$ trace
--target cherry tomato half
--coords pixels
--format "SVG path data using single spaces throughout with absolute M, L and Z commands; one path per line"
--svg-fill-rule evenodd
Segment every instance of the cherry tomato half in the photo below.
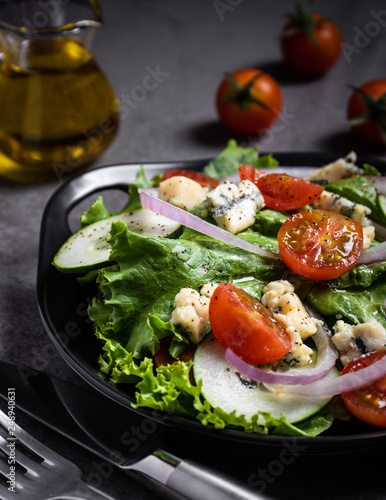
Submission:
M 285 355 L 291 348 L 291 342 L 289 336 L 267 308 L 243 290 L 231 284 L 223 282 L 216 288 L 211 299 L 209 307 L 209 319 L 214 334 L 223 346 L 231 348 L 237 355 L 247 362 L 254 364 L 267 363 L 278 359 Z
M 260 133 L 270 128 L 277 119 L 282 109 L 282 95 L 279 85 L 275 79 L 268 74 L 259 70 L 251 69 L 241 69 L 228 74 L 219 85 L 216 96 L 216 105 L 218 114 L 221 121 L 229 130 L 241 134 L 251 135 Z
M 299 7 L 296 13 L 290 17 L 290 20 L 284 27 L 281 34 L 281 47 L 284 58 L 290 67 L 298 73 L 304 75 L 320 75 L 328 71 L 337 61 L 341 53 L 341 46 L 342 40 L 340 32 L 337 26 L 333 21 L 318 13 L 312 13 L 310 10 L 303 7 Z
M 363 84 L 359 87 L 355 88 L 348 102 L 347 109 L 347 117 L 349 121 L 352 132 L 361 140 L 365 142 L 380 145 L 386 145 L 386 79 L 372 80 Z
M 369 385 L 350 391 L 341 394 L 343 400 L 346 406 L 356 417 L 365 422 L 380 427 L 386 427 L 386 376 L 383 377 Z M 342 374 L 354 372 L 366 367 L 377 361 L 386 355 L 386 350 L 380 350 L 375 352 L 371 352 L 358 357 L 346 365 L 343 370 Z
M 252 167 L 245 165 L 240 165 L 239 169 L 240 179 L 247 179 L 254 183 L 259 189 L 263 196 L 265 204 L 268 208 L 279 210 L 295 210 L 311 203 L 320 196 L 324 189 L 322 186 L 300 178 L 290 176 L 284 173 L 274 173 L 266 174 Z
M 189 178 L 195 181 L 204 187 L 208 186 L 214 189 L 218 186 L 219 182 L 218 180 L 212 177 L 202 173 L 189 170 L 179 169 L 171 169 L 166 171 L 165 171 L 162 177 L 161 181 L 168 179 L 175 176 L 181 176 Z
M 259 178 L 260 177 L 265 175 L 265 172 L 258 170 L 258 169 L 246 164 L 240 164 L 239 167 L 239 173 L 240 181 L 247 180 L 251 181 L 253 183 L 257 186 L 257 182 Z
M 321 210 L 308 210 L 293 215 L 285 221 L 278 233 L 278 241 L 280 254 L 287 267 L 301 276 L 317 280 L 327 280 L 336 278 L 348 271 L 354 266 L 360 255 L 363 247 L 363 229 L 360 223 L 338 213 Z

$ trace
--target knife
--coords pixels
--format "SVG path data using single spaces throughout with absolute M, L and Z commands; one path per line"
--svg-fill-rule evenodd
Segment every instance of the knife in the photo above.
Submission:
M 217 471 L 180 458 L 162 449 L 165 438 L 165 431 L 162 424 L 142 416 L 105 397 L 100 394 L 20 364 L 0 360 L 0 396 L 7 400 L 10 387 L 14 390 L 16 407 L 91 452 L 134 477 L 151 490 L 165 498 L 172 500 L 201 500 L 207 498 L 219 500 L 268 500 L 268 498 L 247 488 L 240 482 Z

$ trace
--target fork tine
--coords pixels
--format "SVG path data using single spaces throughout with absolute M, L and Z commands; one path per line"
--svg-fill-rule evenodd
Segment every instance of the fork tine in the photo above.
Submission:
M 3 454 L 4 453 L 0 452 L 0 476 L 1 474 L 4 478 L 7 478 L 7 474 L 9 473 L 9 465 L 3 459 L 7 459 L 8 455 L 4 454 L 5 455 L 3 458 Z M 10 491 L 9 491 L 7 487 L 1 484 L 0 485 L 0 499 L 3 500 L 14 500 L 14 497 L 15 493 Z
M 13 423 L 12 428 L 14 432 L 14 436 L 16 437 L 18 442 L 24 445 L 25 447 L 33 452 L 44 460 L 44 463 L 50 466 L 54 465 L 55 461 L 59 461 L 63 458 L 58 455 L 52 450 L 48 448 L 25 431 L 15 423 Z M 8 429 L 8 420 L 6 415 L 0 410 L 0 425 L 2 425 L 4 429 Z M 26 463 L 34 464 L 33 460 Z M 18 452 L 18 456 L 21 454 Z
M 37 475 L 35 471 L 37 466 L 37 463 L 28 457 L 22 452 L 18 449 L 17 452 L 17 463 L 19 464 L 27 470 L 27 474 L 32 475 L 30 476 L 36 477 Z M 8 444 L 6 440 L 0 435 L 0 449 L 5 453 L 8 458 L 9 454 L 9 453 L 7 449 Z
M 38 455 L 41 456 L 42 451 L 45 447 L 38 441 L 32 436 L 28 435 L 28 445 L 24 445 Z M 13 421 L 12 425 L 12 429 L 17 440 L 21 443 L 25 444 L 23 439 L 25 434 L 25 431 L 15 423 Z M 0 409 L 0 426 L 1 424 L 6 431 L 9 426 L 9 422 L 7 416 Z
M 11 456 L 9 446 L 11 442 L 24 446 L 28 450 L 32 451 L 41 461 L 35 460 L 20 451 L 19 445 L 16 450 L 16 464 L 20 465 L 25 468 L 27 472 L 18 475 L 15 493 L 9 490 L 0 484 L 0 500 L 14 500 L 15 494 L 17 498 L 21 497 L 30 500 L 39 500 L 43 498 L 58 499 L 67 498 L 77 500 L 81 498 L 92 500 L 115 500 L 108 495 L 84 482 L 81 477 L 81 471 L 77 466 L 52 450 L 33 437 L 13 422 L 11 423 L 5 414 L 0 409 L 0 451 L 0 472 L 5 478 L 4 469 L 5 464 L 3 454 L 7 457 Z
M 8 458 L 9 454 L 7 447 L 7 443 L 8 444 L 5 438 L 1 435 L 0 436 L 0 449 Z
M 9 420 L 8 418 L 4 412 L 0 410 L 0 423 L 4 428 L 8 428 Z
M 9 465 L 5 463 L 5 462 L 2 458 L 3 454 L 1 452 L 0 455 L 0 474 L 2 474 L 5 478 L 8 472 L 9 474 Z M 7 456 L 3 457 L 6 459 L 7 459 Z
M 29 482 L 39 476 L 36 472 L 36 468 L 40 466 L 27 457 L 21 452 L 17 449 L 17 463 L 26 469 L 26 472 L 21 475 L 18 479 L 18 488 L 22 489 L 28 486 Z M 7 459 L 9 455 L 7 448 L 7 442 L 0 434 L 0 448 L 4 453 Z M 6 478 L 9 471 L 9 465 L 7 469 L 6 463 L 2 460 L 0 460 L 0 471 Z M 2 499 L 1 495 L 0 499 Z

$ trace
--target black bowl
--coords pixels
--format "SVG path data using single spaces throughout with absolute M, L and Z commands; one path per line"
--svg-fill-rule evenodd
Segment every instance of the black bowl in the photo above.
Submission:
M 37 284 L 38 302 L 42 320 L 50 338 L 58 351 L 69 365 L 95 389 L 128 409 L 158 422 L 176 436 L 183 435 L 195 439 L 212 440 L 258 451 L 269 451 L 282 448 L 285 437 L 270 435 L 252 434 L 230 429 L 217 429 L 203 425 L 197 421 L 171 415 L 167 415 L 144 408 L 134 409 L 132 405 L 134 400 L 129 392 L 113 385 L 99 371 L 98 362 L 101 346 L 93 333 L 93 328 L 86 311 L 93 295 L 90 290 L 79 285 L 75 275 L 59 273 L 52 264 L 53 257 L 72 232 L 69 225 L 69 215 L 72 209 L 91 195 L 110 189 L 127 192 L 129 184 L 134 180 L 140 164 L 124 164 L 93 169 L 72 177 L 59 188 L 50 199 L 44 211 L 41 228 Z M 378 430 L 354 419 L 350 422 L 336 422 L 329 430 L 314 438 L 303 437 L 291 438 L 292 441 L 298 442 L 310 453 L 338 452 L 350 449 L 358 449 L 380 445 L 386 443 L 386 431 Z M 321 166 L 336 159 L 336 155 L 321 153 L 279 153 L 274 155 L 282 165 L 295 166 Z M 148 179 L 157 173 L 173 168 L 200 170 L 207 164 L 208 160 L 145 164 L 144 168 Z M 365 162 L 369 163 L 386 172 L 385 164 L 375 159 L 361 158 L 359 164 Z

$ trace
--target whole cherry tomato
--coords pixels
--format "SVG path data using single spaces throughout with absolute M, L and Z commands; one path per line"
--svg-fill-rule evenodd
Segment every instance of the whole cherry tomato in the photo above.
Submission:
M 353 133 L 362 141 L 378 145 L 386 145 L 386 79 L 375 79 L 362 84 L 359 88 L 354 87 L 354 90 L 348 102 L 347 109 L 347 116 Z
M 321 14 L 312 12 L 310 7 L 304 7 L 299 5 L 295 14 L 291 15 L 289 20 L 282 30 L 281 37 L 281 47 L 284 58 L 290 67 L 299 74 L 312 76 L 324 74 L 335 64 L 341 53 L 341 46 L 342 40 L 340 32 L 337 26 L 333 21 Z
M 282 95 L 279 85 L 275 79 L 268 74 L 262 71 L 253 69 L 242 69 L 226 75 L 226 76 L 219 85 L 216 96 L 216 105 L 218 114 L 221 122 L 230 130 L 239 134 L 250 135 L 258 134 L 270 128 L 279 116 L 281 111 L 283 102 Z

